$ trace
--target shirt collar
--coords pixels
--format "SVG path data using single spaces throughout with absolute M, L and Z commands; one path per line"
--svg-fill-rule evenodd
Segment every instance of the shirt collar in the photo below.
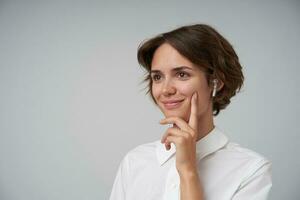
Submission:
M 214 129 L 196 143 L 196 151 L 197 157 L 199 160 L 212 153 L 215 152 L 225 146 L 228 142 L 228 138 L 224 132 L 220 129 L 216 126 L 215 125 Z M 157 142 L 156 140 L 156 153 L 159 164 L 162 165 L 174 155 L 176 151 L 176 147 L 172 142 L 171 145 L 171 149 L 167 151 L 165 148 L 165 145 L 158 140 Z

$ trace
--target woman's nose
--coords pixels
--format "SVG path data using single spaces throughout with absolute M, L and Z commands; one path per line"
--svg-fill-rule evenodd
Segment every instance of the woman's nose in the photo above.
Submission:
M 172 94 L 176 93 L 176 88 L 174 86 L 171 81 L 167 81 L 163 84 L 163 88 L 162 91 L 163 95 L 168 96 Z

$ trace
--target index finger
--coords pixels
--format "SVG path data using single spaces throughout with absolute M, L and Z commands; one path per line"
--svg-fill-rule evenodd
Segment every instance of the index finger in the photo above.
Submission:
M 194 129 L 194 131 L 198 131 L 198 119 L 197 115 L 198 107 L 198 103 L 197 92 L 195 92 L 192 97 L 191 100 L 191 111 L 189 120 L 188 125 L 189 123 L 190 127 Z

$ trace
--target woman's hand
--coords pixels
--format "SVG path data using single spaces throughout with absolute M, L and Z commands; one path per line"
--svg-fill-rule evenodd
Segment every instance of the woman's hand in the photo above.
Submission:
M 164 143 L 168 151 L 170 148 L 170 143 L 174 143 L 176 147 L 176 167 L 179 173 L 183 172 L 197 171 L 196 151 L 197 133 L 198 129 L 197 106 L 197 93 L 194 93 L 191 99 L 191 111 L 189 121 L 188 123 L 182 119 L 178 117 L 172 117 L 166 118 L 160 121 L 161 124 L 173 124 L 174 126 L 167 129 L 166 133 L 162 136 L 161 142 Z

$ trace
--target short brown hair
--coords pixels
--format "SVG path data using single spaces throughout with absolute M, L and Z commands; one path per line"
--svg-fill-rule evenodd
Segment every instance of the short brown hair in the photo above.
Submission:
M 221 90 L 218 91 L 213 99 L 213 115 L 216 116 L 219 114 L 220 110 L 225 109 L 230 102 L 230 99 L 238 92 L 239 92 L 243 84 L 244 78 L 242 71 L 242 67 L 239 62 L 239 59 L 232 46 L 223 36 L 210 26 L 205 24 L 194 24 L 180 27 L 174 30 L 160 34 L 154 37 L 144 41 L 139 45 L 137 53 L 137 58 L 140 65 L 148 71 L 143 81 L 144 82 L 148 82 L 148 90 L 146 94 L 150 93 L 153 101 L 157 104 L 152 93 L 152 80 L 150 74 L 152 58 L 157 48 L 164 43 L 168 43 L 181 54 L 205 72 L 206 78 L 209 85 L 214 78 L 221 80 L 224 84 Z

